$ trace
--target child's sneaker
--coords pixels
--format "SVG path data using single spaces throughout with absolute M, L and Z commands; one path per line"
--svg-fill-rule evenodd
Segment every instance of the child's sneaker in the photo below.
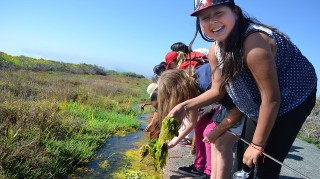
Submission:
M 196 177 L 198 176 L 202 176 L 205 175 L 202 171 L 198 169 L 192 164 L 192 165 L 184 167 L 180 167 L 178 168 L 178 172 L 184 174 Z
M 191 147 L 192 142 L 187 139 L 182 139 L 179 143 L 180 145 L 188 147 Z

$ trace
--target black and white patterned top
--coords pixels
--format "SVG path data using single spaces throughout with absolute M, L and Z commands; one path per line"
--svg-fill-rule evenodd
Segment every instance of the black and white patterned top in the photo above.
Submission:
M 246 33 L 249 34 L 253 32 L 261 32 L 267 35 L 276 42 L 277 52 L 275 59 L 276 64 L 281 96 L 281 102 L 278 114 L 280 116 L 291 110 L 301 104 L 317 86 L 317 77 L 313 66 L 306 57 L 302 55 L 299 49 L 288 39 L 284 40 L 283 37 L 267 28 L 252 23 L 248 28 Z M 226 85 L 226 89 L 233 101 L 240 110 L 250 118 L 257 121 L 261 102 L 261 97 L 255 81 L 249 69 L 245 65 L 243 69 L 235 79 Z M 218 43 L 215 43 L 215 51 L 217 59 L 221 64 L 222 60 Z M 222 69 L 223 65 L 219 68 Z

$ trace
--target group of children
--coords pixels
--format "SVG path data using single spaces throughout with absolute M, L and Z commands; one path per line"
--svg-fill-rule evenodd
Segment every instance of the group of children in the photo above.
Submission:
M 169 149 L 173 147 L 194 129 L 195 135 L 196 160 L 192 166 L 179 168 L 180 172 L 197 175 L 203 178 L 222 179 L 232 177 L 232 171 L 255 168 L 256 173 L 250 174 L 249 178 L 279 178 L 281 166 L 270 159 L 262 156 L 264 151 L 279 161 L 283 162 L 291 147 L 302 125 L 315 105 L 316 95 L 317 78 L 314 67 L 285 34 L 277 30 L 243 14 L 242 9 L 232 0 L 195 0 L 195 9 L 191 16 L 196 16 L 196 32 L 200 34 L 204 40 L 213 42 L 208 55 L 196 51 L 191 51 L 192 43 L 188 47 L 180 43 L 173 44 L 170 52 L 165 57 L 166 62 L 161 62 L 163 68 L 158 74 L 156 83 L 157 87 L 157 119 L 160 125 L 162 119 L 166 116 L 174 117 L 181 122 L 185 120 L 190 121 L 177 137 L 168 142 Z M 238 142 L 235 161 L 233 160 L 232 149 L 237 140 L 236 134 L 251 144 L 248 146 Z
M 171 46 L 171 50 L 165 57 L 165 61 L 154 67 L 154 71 L 155 75 L 152 83 L 148 86 L 147 91 L 151 96 L 157 94 L 157 99 L 150 98 L 152 103 L 156 101 L 156 105 L 152 105 L 155 109 L 152 120 L 146 127 L 146 131 L 154 133 L 155 130 L 159 130 L 159 123 L 155 122 L 154 117 L 156 114 L 157 119 L 163 119 L 165 116 L 164 107 L 168 110 L 172 108 L 177 104 L 191 97 L 190 95 L 195 97 L 200 94 L 199 91 L 200 87 L 204 91 L 210 88 L 211 84 L 210 78 L 211 72 L 207 59 L 207 51 L 201 48 L 201 52 L 197 51 L 189 52 L 188 46 L 181 42 L 177 42 Z M 177 145 L 178 143 L 190 145 L 192 141 L 193 137 L 195 137 L 194 143 L 195 147 L 195 159 L 194 164 L 178 168 L 179 172 L 193 176 L 210 176 L 211 172 L 211 145 L 202 141 L 204 137 L 211 132 L 215 125 L 215 124 L 211 119 L 216 109 L 220 107 L 218 104 L 214 104 L 202 109 L 190 116 L 184 118 L 179 132 L 179 136 L 168 142 L 168 147 L 171 148 Z M 203 83 L 199 86 L 194 77 L 187 74 L 187 71 L 191 70 L 194 76 L 198 75 L 196 71 L 199 68 L 203 77 L 198 78 Z M 189 79 L 194 79 L 192 83 L 188 83 Z M 192 64 L 189 66 L 189 60 L 192 59 Z M 188 95 L 181 91 L 181 89 L 185 90 Z M 149 89 L 153 89 L 151 94 Z M 176 74 L 172 73 L 167 72 L 176 72 Z M 203 75 L 210 76 L 207 78 Z M 144 103 L 141 107 L 145 107 Z

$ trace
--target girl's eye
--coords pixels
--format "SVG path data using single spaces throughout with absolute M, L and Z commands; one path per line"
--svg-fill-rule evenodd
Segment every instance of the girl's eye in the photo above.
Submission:
M 217 16 L 223 15 L 222 14 L 223 12 L 222 11 L 218 11 L 214 14 Z
M 206 15 L 207 16 L 200 16 L 200 21 L 206 22 L 207 21 L 210 19 L 210 16 Z
M 202 17 L 201 20 L 204 21 L 208 20 L 210 18 L 208 17 Z

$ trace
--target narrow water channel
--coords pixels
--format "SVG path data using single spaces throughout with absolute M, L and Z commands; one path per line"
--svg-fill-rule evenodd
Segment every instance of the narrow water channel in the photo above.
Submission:
M 70 178 L 110 178 L 115 178 L 113 174 L 126 167 L 130 161 L 128 161 L 124 155 L 124 153 L 130 150 L 134 149 L 138 150 L 140 146 L 136 143 L 148 140 L 148 136 L 143 130 L 146 126 L 148 120 L 149 112 L 144 114 L 139 114 L 138 119 L 141 124 L 141 129 L 136 132 L 127 134 L 127 135 L 122 137 L 120 136 L 115 136 L 107 139 L 106 144 L 103 148 L 99 150 L 93 160 L 89 162 L 87 166 L 85 171 L 77 171 L 72 174 Z M 154 170 L 152 166 L 150 166 L 150 170 Z M 108 166 L 101 167 L 106 164 Z

